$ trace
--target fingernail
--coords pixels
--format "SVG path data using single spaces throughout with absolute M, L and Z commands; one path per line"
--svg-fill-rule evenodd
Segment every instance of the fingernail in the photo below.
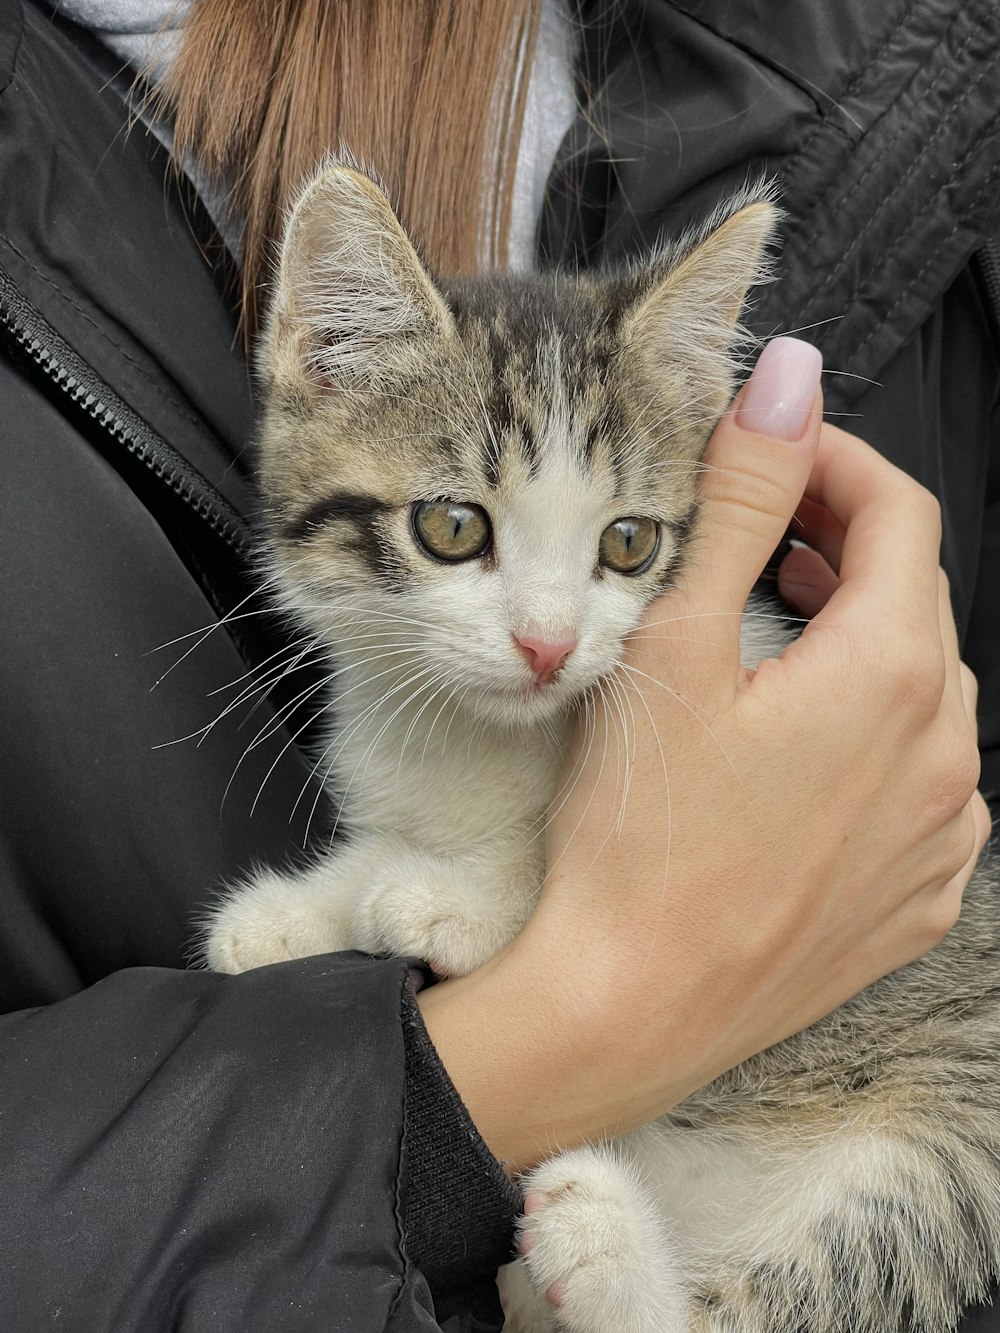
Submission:
M 799 339 L 784 337 L 772 340 L 764 349 L 744 390 L 736 418 L 737 424 L 743 429 L 787 442 L 799 441 L 805 432 L 810 412 L 820 380 L 822 357 L 818 349 Z

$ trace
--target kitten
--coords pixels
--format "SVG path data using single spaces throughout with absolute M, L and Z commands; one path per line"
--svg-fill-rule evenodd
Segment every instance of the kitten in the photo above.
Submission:
M 528 918 L 544 875 L 541 823 L 559 782 L 571 710 L 619 662 L 623 643 L 650 601 L 675 581 L 695 517 L 698 462 L 712 426 L 731 398 L 737 320 L 748 289 L 758 278 L 775 211 L 760 193 L 737 200 L 705 227 L 630 272 L 432 281 L 376 184 L 347 166 L 331 165 L 304 192 L 290 218 L 260 357 L 265 405 L 260 445 L 261 485 L 271 507 L 270 560 L 285 605 L 329 649 L 336 700 L 320 764 L 350 834 L 305 872 L 260 872 L 217 907 L 205 938 L 208 964 L 228 972 L 346 947 L 423 957 L 441 974 L 466 973 L 507 945 Z M 944 1333 L 1000 1266 L 1000 923 L 994 879 L 981 869 L 969 888 L 961 922 L 932 954 L 876 984 L 828 1019 L 731 1071 L 657 1122 L 616 1142 L 563 1153 L 530 1174 L 524 1186 L 549 1200 L 531 1216 L 532 1250 L 502 1274 L 510 1330 L 580 1333 Z M 789 640 L 778 619 L 746 619 L 748 660 L 775 654 Z M 563 1299 L 557 1310 L 545 1296 L 555 1282 Z

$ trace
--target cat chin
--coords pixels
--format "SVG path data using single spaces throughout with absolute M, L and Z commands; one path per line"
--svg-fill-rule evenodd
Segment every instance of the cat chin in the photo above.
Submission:
M 470 692 L 467 701 L 469 707 L 481 720 L 512 729 L 533 727 L 541 722 L 562 718 L 580 696 L 580 692 L 554 684 L 539 686 L 530 684 L 523 686 L 502 686 Z

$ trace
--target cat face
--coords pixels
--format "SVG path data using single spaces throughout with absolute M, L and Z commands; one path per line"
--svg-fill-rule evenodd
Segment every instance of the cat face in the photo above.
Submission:
M 283 251 L 274 306 L 261 354 L 266 403 L 261 445 L 262 484 L 273 509 L 272 548 L 281 588 L 298 615 L 390 690 L 420 687 L 432 708 L 453 699 L 492 722 L 529 726 L 561 711 L 614 668 L 646 605 L 676 578 L 693 523 L 700 452 L 731 391 L 730 349 L 740 307 L 772 225 L 774 210 L 764 201 L 750 204 L 710 233 L 625 274 L 572 278 L 555 274 L 433 283 L 375 184 L 353 170 L 334 166 L 309 187 L 292 215 Z

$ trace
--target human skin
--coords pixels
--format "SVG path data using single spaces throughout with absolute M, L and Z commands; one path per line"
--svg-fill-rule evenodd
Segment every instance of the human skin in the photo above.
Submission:
M 516 1174 L 563 1148 L 633 1128 L 656 1117 L 735 1064 L 817 1020 L 877 978 L 930 950 L 956 921 L 962 894 L 989 833 L 989 812 L 978 793 L 974 677 L 960 662 L 946 579 L 939 569 L 940 511 L 932 496 L 856 438 L 823 422 L 818 359 L 784 341 L 762 355 L 754 375 L 709 442 L 696 541 L 679 588 L 655 603 L 626 647 L 625 663 L 578 734 L 570 795 L 552 810 L 547 836 L 548 876 L 535 913 L 515 943 L 477 971 L 430 988 L 418 998 L 431 1039 L 488 1146 Z M 811 620 L 794 646 L 750 672 L 739 663 L 739 624 L 747 593 L 794 515 L 807 547 L 787 556 L 778 575 L 782 593 Z

